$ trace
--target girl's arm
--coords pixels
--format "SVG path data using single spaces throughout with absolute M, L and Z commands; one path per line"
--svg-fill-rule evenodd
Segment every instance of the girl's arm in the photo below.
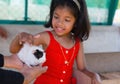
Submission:
M 32 35 L 28 33 L 24 32 L 21 33 L 15 37 L 15 40 L 14 38 L 10 45 L 10 52 L 15 54 L 16 53 L 20 50 L 24 43 L 27 42 L 34 45 L 39 45 L 37 46 L 42 45 L 44 49 L 46 49 L 48 44 L 49 44 L 49 40 L 50 40 L 49 36 L 47 32 L 42 32 L 35 35 Z
M 19 35 L 17 35 L 12 41 L 10 45 L 10 52 L 14 54 L 15 54 L 19 51 L 22 46 L 23 45 L 20 45 L 19 39 Z
M 80 43 L 80 49 L 78 53 L 78 55 L 76 61 L 78 70 L 82 71 L 82 72 L 91 78 L 92 82 L 95 82 L 91 84 L 94 84 L 99 84 L 98 79 L 96 73 L 93 72 L 87 69 L 87 67 L 84 54 L 83 49 L 84 51 L 83 46 L 83 45 L 84 44 Z M 96 83 L 96 82 L 97 82 L 98 83 Z
M 10 52 L 15 54 L 16 53 L 20 50 L 24 43 L 27 42 L 31 44 L 33 43 L 33 35 L 30 34 L 25 32 L 21 32 L 23 33 L 18 34 L 12 41 L 10 45 Z
M 80 48 L 78 52 L 77 59 L 76 57 L 77 68 L 82 71 L 86 69 L 86 65 L 85 58 L 83 50 L 83 45 L 80 41 Z

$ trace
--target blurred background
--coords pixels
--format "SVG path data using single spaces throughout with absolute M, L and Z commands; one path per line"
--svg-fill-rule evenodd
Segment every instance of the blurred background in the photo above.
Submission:
M 0 23 L 5 24 L 7 23 L 12 24 L 41 24 L 45 22 L 49 18 L 48 15 L 49 11 L 49 7 L 51 0 L 44 0 L 46 1 L 42 0 L 0 0 L 0 12 L 1 10 L 0 17 Z M 104 25 L 119 24 L 120 22 L 120 0 L 85 0 L 87 4 L 88 11 L 91 24 Z

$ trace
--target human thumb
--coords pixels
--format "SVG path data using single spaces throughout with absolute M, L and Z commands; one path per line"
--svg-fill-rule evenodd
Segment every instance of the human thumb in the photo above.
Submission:
M 47 71 L 48 67 L 49 66 L 44 66 L 42 67 L 41 68 L 41 72 L 44 73 Z

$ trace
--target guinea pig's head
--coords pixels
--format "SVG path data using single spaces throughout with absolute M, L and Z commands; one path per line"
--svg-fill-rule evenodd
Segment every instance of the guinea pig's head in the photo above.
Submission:
M 44 63 L 46 60 L 46 54 L 42 48 L 38 48 L 38 47 L 34 49 L 33 56 L 37 59 L 39 63 Z
M 33 53 L 36 58 L 39 59 L 43 57 L 44 53 L 44 52 L 38 49 L 36 49 L 34 53 Z

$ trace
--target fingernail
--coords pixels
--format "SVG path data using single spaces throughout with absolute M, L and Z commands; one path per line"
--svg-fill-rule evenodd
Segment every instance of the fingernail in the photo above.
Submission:
M 48 66 L 45 66 L 46 69 L 48 69 Z
M 19 44 L 21 45 L 22 43 L 20 40 Z

